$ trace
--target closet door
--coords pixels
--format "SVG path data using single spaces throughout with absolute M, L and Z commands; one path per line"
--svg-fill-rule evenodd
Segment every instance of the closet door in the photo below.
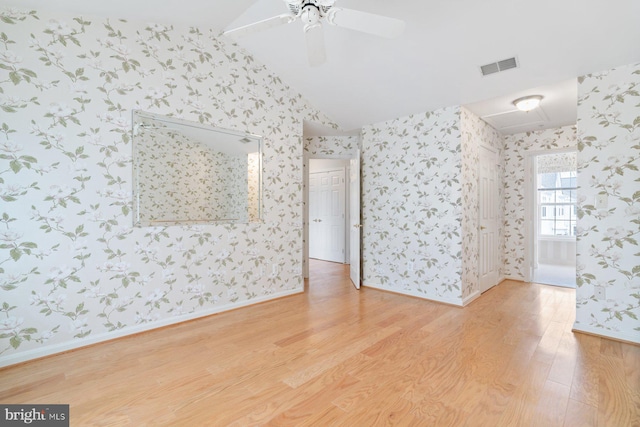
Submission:
M 310 173 L 309 178 L 309 256 L 312 258 L 336 262 L 345 262 L 345 173 L 344 169 Z
M 497 178 L 498 160 L 497 153 L 485 147 L 480 146 L 479 195 L 479 284 L 480 292 L 484 292 L 497 284 L 499 275 L 498 268 L 499 245 L 498 236 L 498 182 Z

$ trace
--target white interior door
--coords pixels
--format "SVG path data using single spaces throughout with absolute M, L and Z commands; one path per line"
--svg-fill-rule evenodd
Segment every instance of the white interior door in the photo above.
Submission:
M 345 173 L 344 169 L 309 173 L 309 257 L 318 259 L 345 263 Z
M 498 239 L 498 185 L 497 174 L 498 160 L 497 153 L 487 148 L 480 146 L 479 195 L 479 282 L 480 292 L 484 292 L 497 284 L 499 276 L 498 265 L 499 244 Z
M 350 279 L 356 288 L 360 290 L 361 280 L 360 249 L 361 230 L 360 215 L 360 205 L 361 201 L 360 194 L 360 151 L 358 151 L 356 157 L 350 160 L 350 175 L 349 179 L 350 197 L 349 203 L 350 213 L 350 222 L 349 226 L 350 234 Z

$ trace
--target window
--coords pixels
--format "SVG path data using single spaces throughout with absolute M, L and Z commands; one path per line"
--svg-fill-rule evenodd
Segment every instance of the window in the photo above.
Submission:
M 564 171 L 566 172 L 538 173 L 538 203 L 540 208 L 539 223 L 539 234 L 543 236 L 575 236 L 577 214 L 576 197 L 576 171 Z

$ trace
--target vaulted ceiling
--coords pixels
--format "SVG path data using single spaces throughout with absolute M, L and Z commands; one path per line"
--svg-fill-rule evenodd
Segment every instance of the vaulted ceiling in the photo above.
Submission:
M 640 61 L 640 0 L 623 0 L 337 0 L 335 5 L 398 18 L 406 22 L 405 32 L 396 39 L 386 39 L 333 26 L 324 26 L 327 62 L 317 68 L 308 64 L 302 23 L 298 21 L 237 39 L 237 43 L 278 74 L 292 87 L 332 118 L 345 130 L 357 129 L 364 125 L 416 113 L 454 105 L 466 105 L 474 112 L 509 133 L 575 123 L 576 77 Z M 282 0 L 157 0 L 151 2 L 140 0 L 111 0 L 107 2 L 67 0 L 0 0 L 0 5 L 86 15 L 94 15 L 152 22 L 193 25 L 223 30 L 285 13 L 288 5 Z M 544 94 L 542 117 L 523 116 L 522 120 L 512 114 L 511 100 L 530 93 Z M 482 77 L 479 66 L 515 56 L 519 64 L 518 68 Z

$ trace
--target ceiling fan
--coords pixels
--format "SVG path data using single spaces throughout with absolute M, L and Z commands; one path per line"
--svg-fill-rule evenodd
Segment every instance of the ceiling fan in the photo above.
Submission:
M 304 29 L 309 61 L 312 66 L 317 66 L 325 62 L 326 58 L 322 25 L 322 21 L 332 25 L 388 38 L 398 37 L 404 29 L 405 24 L 402 20 L 360 11 L 335 7 L 336 0 L 283 0 L 288 4 L 289 12 L 230 30 L 223 33 L 235 37 L 242 36 L 292 22 L 299 18 L 304 24 Z

